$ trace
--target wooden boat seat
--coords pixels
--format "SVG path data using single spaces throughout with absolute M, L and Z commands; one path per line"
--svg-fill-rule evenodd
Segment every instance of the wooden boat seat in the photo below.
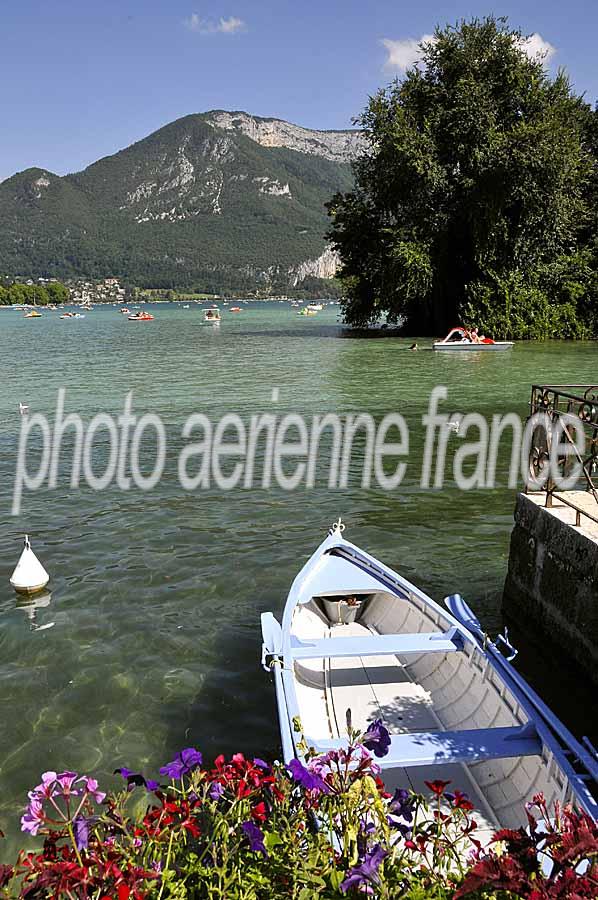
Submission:
M 463 650 L 464 646 L 463 638 L 458 629 L 453 628 L 446 632 L 417 633 L 413 634 L 388 634 L 334 638 L 314 639 L 300 639 L 291 635 L 291 654 L 294 659 L 339 658 L 390 655 L 400 655 L 432 653 L 444 653 Z
M 458 731 L 411 733 L 392 735 L 389 753 L 376 761 L 384 768 L 425 766 L 456 763 L 471 763 L 485 760 L 542 755 L 542 743 L 532 723 L 521 726 L 492 728 Z M 306 742 L 320 752 L 346 747 L 346 740 L 315 740 L 306 736 Z

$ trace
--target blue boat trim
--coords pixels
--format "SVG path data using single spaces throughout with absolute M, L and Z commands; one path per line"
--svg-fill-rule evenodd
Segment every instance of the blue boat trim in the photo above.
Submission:
M 563 754 L 573 756 L 586 768 L 593 779 L 598 783 L 598 759 L 585 747 L 572 734 L 503 655 L 496 646 L 483 632 L 480 624 L 461 596 L 456 594 L 444 599 L 447 606 L 454 616 L 457 609 L 464 611 L 470 623 L 469 627 L 485 651 L 486 655 L 521 705 L 532 719 L 540 718 L 558 743 Z M 478 623 L 474 627 L 473 622 Z
M 486 760 L 528 756 L 540 756 L 542 752 L 542 743 L 532 723 L 522 726 L 490 728 L 471 730 L 437 732 L 409 733 L 391 736 L 389 754 L 375 761 L 383 768 L 411 767 L 458 763 L 473 763 Z M 346 740 L 322 740 L 315 743 L 314 748 L 319 752 L 347 747 Z M 305 738 L 308 745 L 314 744 L 310 739 Z
M 444 653 L 464 650 L 464 643 L 458 629 L 453 628 L 446 632 L 440 632 L 405 634 L 374 635 L 364 638 L 330 638 L 309 640 L 301 639 L 291 636 L 291 654 L 294 659 L 337 658 L 389 655 L 404 655 L 430 653 Z

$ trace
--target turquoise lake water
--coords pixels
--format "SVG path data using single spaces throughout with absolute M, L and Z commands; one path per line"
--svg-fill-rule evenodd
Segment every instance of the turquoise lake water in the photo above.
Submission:
M 515 491 L 506 486 L 504 453 L 498 471 L 501 482 L 496 488 L 458 492 L 449 477 L 442 491 L 421 488 L 422 421 L 433 386 L 446 384 L 449 394 L 442 412 L 526 413 L 531 382 L 596 382 L 596 344 L 557 343 L 517 346 L 511 354 L 459 355 L 407 351 L 410 341 L 382 335 L 356 336 L 337 322 L 337 307 L 328 306 L 315 318 L 301 318 L 286 304 L 250 304 L 237 316 L 223 309 L 220 328 L 204 327 L 200 307 L 154 306 L 154 322 L 132 324 L 114 308 L 95 309 L 82 320 L 63 321 L 52 311 L 33 321 L 14 311 L 0 310 L 0 717 L 0 827 L 8 834 L 0 857 L 10 857 L 19 839 L 17 814 L 42 770 L 68 768 L 96 775 L 103 787 L 116 784 L 111 771 L 120 764 L 153 772 L 179 748 L 196 743 L 208 758 L 220 751 L 277 755 L 278 735 L 271 683 L 259 664 L 261 611 L 281 611 L 293 577 L 339 514 L 347 524 L 346 536 L 410 578 L 437 599 L 459 590 L 492 632 L 501 628 L 500 601 L 506 570 Z M 392 492 L 359 486 L 359 440 L 348 488 L 328 490 L 326 462 L 313 490 L 251 489 L 184 491 L 177 478 L 177 458 L 187 442 L 180 433 L 187 416 L 200 412 L 215 422 L 225 413 L 319 414 L 402 413 L 411 433 L 405 481 Z M 117 417 L 130 390 L 136 414 L 158 413 L 167 429 L 165 474 L 154 491 L 69 489 L 69 453 L 65 453 L 57 487 L 24 494 L 20 516 L 11 516 L 21 402 L 53 419 L 59 387 L 66 389 L 66 410 L 89 420 L 100 411 Z M 583 685 L 568 682 L 565 659 L 561 668 L 526 636 L 518 635 L 520 667 L 577 732 L 597 717 Z M 8 584 L 26 532 L 51 575 L 50 594 L 37 609 L 24 608 Z M 106 459 L 106 448 L 98 441 L 96 463 Z M 450 439 L 447 472 L 459 437 Z M 32 438 L 30 464 L 38 460 Z M 152 460 L 151 440 L 143 450 Z

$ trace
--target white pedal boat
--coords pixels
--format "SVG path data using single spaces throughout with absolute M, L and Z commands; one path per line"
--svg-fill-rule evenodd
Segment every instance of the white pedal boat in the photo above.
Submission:
M 459 594 L 445 599 L 448 611 L 396 573 L 343 538 L 340 520 L 294 579 L 280 625 L 271 612 L 262 614 L 262 665 L 273 672 L 284 762 L 301 755 L 297 745 L 301 736 L 293 730 L 293 718 L 299 717 L 307 744 L 322 752 L 346 745 L 348 715 L 353 728 L 364 731 L 374 719 L 381 719 L 392 735 L 388 756 L 378 759 L 389 791 L 399 786 L 426 793 L 424 782 L 440 778 L 467 792 L 475 807 L 481 837 L 500 827 L 527 825 L 524 804 L 542 790 L 548 803 L 569 802 L 598 819 L 598 755 L 589 742 L 579 743 L 508 662 L 516 654 L 505 635 L 492 644 Z M 499 644 L 509 655 L 508 659 L 499 651 Z
M 467 335 L 471 334 L 464 327 L 454 327 L 443 340 L 434 342 L 433 347 L 434 350 L 475 352 L 482 351 L 505 351 L 513 348 L 515 342 L 509 341 L 495 341 L 489 338 L 485 338 L 477 340 L 473 340 Z

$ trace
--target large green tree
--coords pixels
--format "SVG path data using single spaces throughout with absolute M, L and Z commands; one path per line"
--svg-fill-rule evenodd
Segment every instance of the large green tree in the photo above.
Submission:
M 554 299 L 547 286 L 588 261 L 577 259 L 580 230 L 588 226 L 587 194 L 593 158 L 588 143 L 589 107 L 573 93 L 563 71 L 550 79 L 542 58 L 530 56 L 522 33 L 511 30 L 505 20 L 490 17 L 437 30 L 432 40 L 421 45 L 421 62 L 372 98 L 358 122 L 364 130 L 366 148 L 355 164 L 355 188 L 349 193 L 337 194 L 329 205 L 332 227 L 329 236 L 341 255 L 345 319 L 360 326 L 386 315 L 391 322 L 403 321 L 411 334 L 440 334 L 462 319 L 496 331 L 496 336 L 545 337 L 558 329 L 578 334 L 586 328 L 582 300 L 566 295 Z

